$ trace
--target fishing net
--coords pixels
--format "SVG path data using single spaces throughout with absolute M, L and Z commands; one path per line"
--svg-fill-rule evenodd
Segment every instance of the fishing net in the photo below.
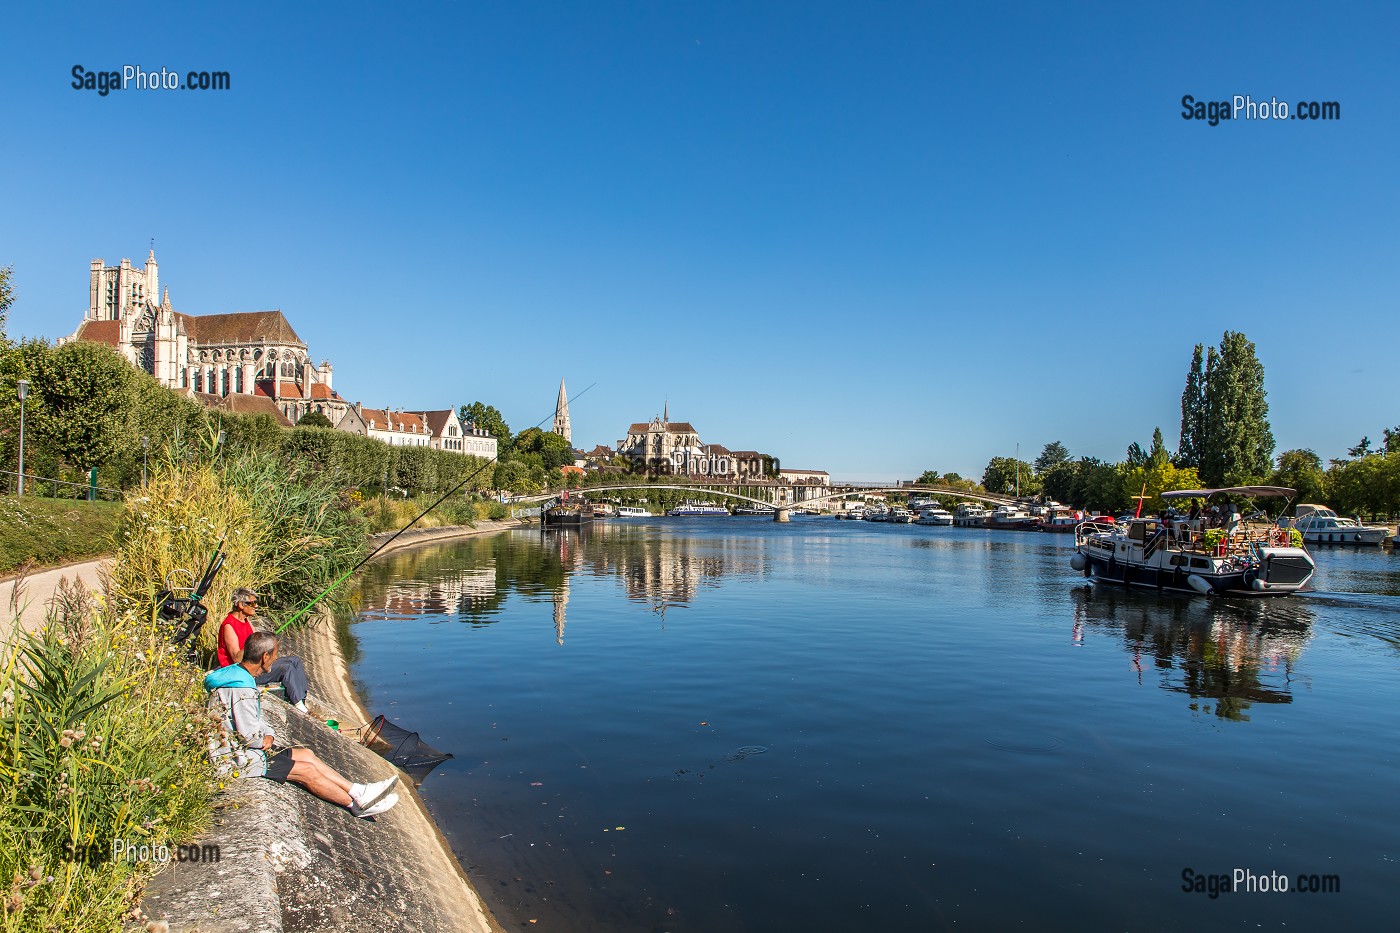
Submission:
M 453 757 L 450 753 L 443 753 L 424 742 L 418 733 L 406 730 L 386 720 L 381 714 L 362 729 L 361 740 L 363 744 L 407 773 L 418 786 L 436 766 Z

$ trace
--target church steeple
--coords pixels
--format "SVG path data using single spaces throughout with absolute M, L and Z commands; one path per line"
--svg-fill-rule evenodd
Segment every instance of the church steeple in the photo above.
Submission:
M 564 380 L 561 379 L 556 405 L 553 427 L 553 433 L 560 435 L 572 444 L 571 429 L 567 395 Z
M 669 424 L 668 404 L 668 400 L 665 400 L 663 404 L 663 416 L 662 421 L 664 426 Z

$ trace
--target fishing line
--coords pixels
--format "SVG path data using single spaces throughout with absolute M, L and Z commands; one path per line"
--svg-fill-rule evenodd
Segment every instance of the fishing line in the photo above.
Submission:
M 367 555 L 337 579 L 299 611 L 275 630 L 275 634 L 279 634 L 286 628 L 303 616 L 316 604 L 335 589 L 381 551 L 435 508 L 486 469 L 496 463 L 500 455 L 499 447 L 498 454 L 492 458 L 445 493 L 437 500 Z M 566 401 L 566 405 L 580 397 L 597 385 L 596 381 Z M 551 416 L 547 415 L 531 427 L 538 428 Z

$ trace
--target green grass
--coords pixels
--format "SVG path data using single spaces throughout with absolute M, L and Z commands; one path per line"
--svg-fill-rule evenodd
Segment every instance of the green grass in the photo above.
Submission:
M 53 566 L 112 553 L 114 549 L 113 535 L 123 512 L 122 503 L 46 499 L 30 496 L 21 499 L 13 496 L 0 496 L 0 575 L 13 573 L 27 562 L 33 561 L 40 567 Z

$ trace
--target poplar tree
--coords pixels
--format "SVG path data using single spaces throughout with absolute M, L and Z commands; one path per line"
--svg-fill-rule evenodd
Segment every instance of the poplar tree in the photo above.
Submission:
M 1182 413 L 1177 463 L 1184 467 L 1200 467 L 1201 452 L 1205 431 L 1205 378 L 1203 366 L 1204 346 L 1198 343 L 1194 348 L 1193 356 L 1181 402 Z
M 1268 418 L 1263 366 L 1256 357 L 1254 344 L 1242 333 L 1226 331 L 1217 354 L 1213 347 L 1207 354 L 1203 380 L 1203 432 L 1192 439 L 1201 480 L 1209 486 L 1242 485 L 1260 481 L 1270 473 L 1275 444 Z

